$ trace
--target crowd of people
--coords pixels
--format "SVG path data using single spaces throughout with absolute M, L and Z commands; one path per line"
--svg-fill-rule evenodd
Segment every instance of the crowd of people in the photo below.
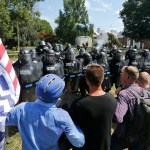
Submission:
M 136 130 L 136 126 L 135 124 L 137 117 L 138 105 L 146 106 L 147 112 L 142 110 L 141 115 L 150 112 L 150 92 L 150 78 L 149 71 L 150 67 L 149 63 L 150 53 L 148 50 L 143 50 L 141 58 L 137 57 L 137 49 L 129 49 L 124 57 L 122 51 L 118 49 L 114 46 L 112 50 L 108 53 L 105 49 L 100 49 L 96 46 L 92 48 L 92 50 L 88 52 L 85 47 L 79 49 L 79 55 L 76 56 L 74 48 L 69 43 L 65 48 L 60 44 L 55 44 L 52 48 L 51 44 L 41 41 L 41 44 L 33 51 L 25 49 L 20 51 L 18 60 L 14 63 L 14 67 L 21 85 L 21 92 L 20 101 L 21 103 L 16 106 L 7 114 L 6 125 L 9 126 L 13 125 L 17 126 L 22 138 L 22 149 L 27 150 L 44 150 L 48 149 L 53 150 L 67 150 L 71 149 L 94 150 L 122 150 L 126 148 L 130 150 L 150 150 L 150 131 L 148 125 L 150 122 L 150 117 L 146 117 L 150 114 L 143 116 L 145 122 L 137 122 L 141 125 L 140 132 Z M 110 89 L 115 83 L 117 97 L 109 93 Z M 69 97 L 68 99 L 64 98 L 66 93 L 74 95 L 79 94 L 78 98 Z M 116 126 L 113 133 L 111 132 L 113 122 Z M 141 103 L 146 99 L 149 103 Z M 71 102 L 68 107 L 65 107 L 70 100 Z M 29 90 L 33 96 L 33 97 L 29 94 Z M 140 97 L 143 101 L 139 102 Z M 33 102 L 24 102 L 28 100 Z M 66 99 L 66 103 L 62 102 Z M 141 127 L 143 133 L 141 133 Z

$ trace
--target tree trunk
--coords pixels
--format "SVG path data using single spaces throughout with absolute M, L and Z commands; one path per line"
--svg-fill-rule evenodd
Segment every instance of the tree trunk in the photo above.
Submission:
M 17 51 L 20 51 L 20 32 L 18 20 L 17 22 Z

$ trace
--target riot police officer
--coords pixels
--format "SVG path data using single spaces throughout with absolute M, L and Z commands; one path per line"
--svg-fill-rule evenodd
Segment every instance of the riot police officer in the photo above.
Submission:
M 86 83 L 85 76 L 84 75 L 86 71 L 86 67 L 88 64 L 92 64 L 93 63 L 91 54 L 89 52 L 85 52 L 83 55 L 83 67 L 82 72 L 83 76 L 80 78 L 79 87 L 81 96 L 85 96 L 88 92 L 89 91 L 88 86 Z
M 110 73 L 109 66 L 106 54 L 104 54 L 106 53 L 100 50 L 99 53 L 98 57 L 97 58 L 97 63 L 101 65 L 104 69 L 104 80 L 102 84 L 102 87 L 104 91 L 108 92 L 111 88 L 111 78 Z
M 140 59 L 140 68 L 141 70 L 139 71 L 145 71 L 149 73 L 150 71 L 150 51 L 148 49 L 144 49 L 143 52 L 143 54 L 141 58 Z
M 40 41 L 39 44 L 40 45 L 36 48 L 37 54 L 42 61 L 43 61 L 44 54 L 45 52 L 48 48 L 46 45 L 45 41 Z
M 133 46 L 131 44 L 129 48 L 126 52 L 125 55 L 125 59 L 129 59 L 131 51 L 133 50 Z
M 80 62 L 76 59 L 75 52 L 74 48 L 69 49 L 67 52 L 66 50 L 64 62 L 65 77 L 66 87 L 66 91 L 73 93 L 76 93 L 78 90 L 79 79 L 80 79 L 82 71 L 80 67 Z
M 32 49 L 30 50 L 32 61 L 35 62 L 41 61 L 40 57 L 37 55 L 37 51 L 34 49 Z
M 110 69 L 111 77 L 112 87 L 114 82 L 115 84 L 115 86 L 117 89 L 120 84 L 120 80 L 121 70 L 123 67 L 124 65 L 125 67 L 125 61 L 123 59 L 123 54 L 121 50 L 117 50 L 113 58 L 110 62 Z
M 139 70 L 140 66 L 140 62 L 138 57 L 138 53 L 137 49 L 132 49 L 134 50 L 130 51 L 127 61 L 126 59 L 125 62 L 126 66 L 134 66 L 138 68 Z
M 114 59 L 112 58 L 114 58 L 116 53 L 117 53 L 117 49 L 116 45 L 113 45 L 113 46 L 110 52 L 110 56 L 109 54 L 110 58 Z
M 21 86 L 21 90 L 20 95 L 19 102 L 27 101 L 31 101 L 35 100 L 35 86 L 37 81 L 41 78 L 43 74 L 42 71 L 41 66 L 38 66 L 37 65 L 33 63 L 31 56 L 30 50 L 26 49 L 22 49 L 19 54 L 18 59 L 13 65 L 19 80 Z M 38 67 L 40 68 L 38 70 L 37 66 Z
M 65 77 L 64 76 L 64 70 L 62 65 L 60 64 L 62 63 L 57 62 L 56 54 L 54 50 L 50 49 L 46 51 L 43 64 L 44 64 L 43 67 L 43 75 L 49 74 L 52 73 L 57 75 L 61 78 Z
M 93 62 L 96 63 L 97 63 L 97 56 L 99 55 L 98 52 L 99 54 L 99 49 L 97 47 L 93 47 L 90 52 L 90 54 L 92 57 Z
M 78 59 L 83 58 L 83 54 L 86 52 L 85 49 L 86 48 L 81 48 L 80 47 L 79 54 L 76 58 Z

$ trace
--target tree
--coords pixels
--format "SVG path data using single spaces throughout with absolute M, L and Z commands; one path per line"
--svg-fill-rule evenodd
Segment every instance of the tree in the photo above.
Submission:
M 82 36 L 82 33 L 78 34 L 80 33 L 78 31 L 74 29 L 76 23 L 85 23 L 83 22 L 89 23 L 89 20 L 87 11 L 85 5 L 85 0 L 64 0 L 64 13 L 61 9 L 59 12 L 59 16 L 55 21 L 58 25 L 58 26 L 55 30 L 56 34 L 62 41 L 63 42 L 67 42 L 73 44 L 74 44 L 75 40 L 75 38 L 81 34 Z M 87 32 L 86 35 L 91 35 L 91 32 Z
M 134 39 L 138 41 L 143 40 L 150 40 L 150 6 L 150 1 L 148 0 L 128 0 L 123 3 L 123 8 L 121 12 L 120 10 L 120 16 L 122 19 L 124 24 L 124 28 L 123 35 L 132 39 Z
M 116 38 L 115 37 L 112 33 L 107 33 L 108 37 L 108 41 L 110 41 L 104 45 L 111 48 L 113 44 L 114 45 L 117 45 L 119 47 L 123 46 L 122 45 L 120 41 Z
M 1 37 L 4 41 L 9 38 L 12 37 L 13 33 L 12 25 L 11 27 L 10 25 L 11 21 L 10 17 L 10 13 L 8 8 L 7 5 L 6 0 L 1 0 L 0 5 L 0 39 Z

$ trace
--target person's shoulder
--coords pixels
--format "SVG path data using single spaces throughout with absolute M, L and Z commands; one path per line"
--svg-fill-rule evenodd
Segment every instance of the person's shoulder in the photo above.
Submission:
M 75 107 L 79 107 L 80 106 L 85 104 L 83 103 L 88 103 L 86 102 L 90 100 L 90 98 L 88 97 L 91 97 L 87 95 L 87 96 L 82 97 L 78 98 L 75 100 L 74 101 L 71 106 L 71 109 Z

